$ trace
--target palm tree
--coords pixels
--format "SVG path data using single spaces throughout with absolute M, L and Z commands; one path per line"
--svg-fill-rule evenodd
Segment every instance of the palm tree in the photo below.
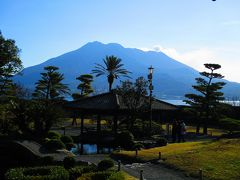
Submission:
M 107 77 L 109 85 L 109 91 L 113 90 L 112 89 L 112 85 L 114 81 L 114 79 L 116 79 L 120 76 L 130 77 L 126 75 L 130 72 L 123 68 L 122 69 L 123 64 L 121 64 L 121 59 L 115 56 L 111 55 L 112 56 L 106 56 L 105 60 L 104 58 L 103 60 L 105 65 L 97 64 L 96 65 L 94 70 L 92 70 L 92 73 L 97 75 L 95 76 L 97 77 L 103 75 L 107 75 Z

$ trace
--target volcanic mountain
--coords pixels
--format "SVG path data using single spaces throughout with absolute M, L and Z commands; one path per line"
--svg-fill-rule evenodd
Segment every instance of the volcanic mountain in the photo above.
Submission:
M 40 78 L 40 74 L 45 66 L 55 66 L 59 67 L 59 71 L 65 75 L 64 83 L 68 84 L 72 92 L 77 92 L 76 88 L 79 82 L 76 79 L 79 75 L 89 73 L 94 69 L 95 63 L 103 64 L 103 59 L 108 55 L 113 55 L 121 58 L 124 65 L 124 68 L 132 72 L 130 76 L 133 80 L 140 76 L 144 76 L 147 80 L 148 69 L 151 65 L 154 67 L 153 82 L 154 88 L 153 92 L 156 97 L 167 99 L 183 99 L 184 95 L 187 93 L 193 92 L 192 85 L 195 84 L 195 78 L 199 76 L 199 72 L 191 67 L 177 61 L 161 52 L 151 51 L 144 51 L 134 48 L 126 48 L 116 43 L 102 44 L 104 43 L 96 42 L 90 42 L 78 49 L 48 60 L 38 65 L 26 68 L 22 71 L 21 75 L 17 75 L 14 77 L 14 81 L 19 83 L 32 90 L 35 88 L 35 84 Z M 223 91 L 226 97 L 233 97 L 240 96 L 240 84 L 223 80 L 228 84 L 224 87 Z M 93 88 L 96 90 L 96 93 L 105 92 L 108 90 L 107 78 L 104 76 L 94 78 Z M 119 80 L 125 80 L 121 78 L 114 82 L 113 88 L 114 87 L 119 84 Z

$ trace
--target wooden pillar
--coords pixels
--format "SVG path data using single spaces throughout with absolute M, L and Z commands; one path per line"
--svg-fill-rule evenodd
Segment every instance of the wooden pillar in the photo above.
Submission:
M 75 111 L 73 115 L 72 126 L 76 125 L 77 127 L 77 121 L 76 114 Z
M 97 117 L 97 133 L 100 134 L 101 128 L 101 116 L 99 114 Z
M 81 136 L 83 134 L 84 124 L 84 115 L 81 115 Z
M 118 124 L 117 126 L 118 120 L 118 116 L 116 115 L 114 115 L 113 120 L 113 129 L 114 135 L 117 135 L 117 130 L 118 126 L 117 128 Z

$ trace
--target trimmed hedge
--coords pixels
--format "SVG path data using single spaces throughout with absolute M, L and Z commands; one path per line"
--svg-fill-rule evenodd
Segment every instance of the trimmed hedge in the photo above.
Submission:
M 62 142 L 66 145 L 68 143 L 73 143 L 73 140 L 71 136 L 70 136 L 64 135 L 66 136 L 61 136 L 60 138 Z
M 81 176 L 83 176 L 81 175 L 85 173 L 96 172 L 97 170 L 97 169 L 95 165 L 92 165 L 88 166 L 79 166 L 69 169 L 68 170 L 69 174 L 69 178 L 70 180 L 74 180 Z
M 166 146 L 168 142 L 166 138 L 162 137 L 160 138 L 156 141 L 157 146 L 161 146 L 159 147 L 163 146 Z
M 116 141 L 116 145 L 119 146 L 120 146 L 126 149 L 132 149 L 134 144 L 134 137 L 132 133 L 128 131 L 124 131 L 117 135 Z
M 45 148 L 50 151 L 55 151 L 59 149 L 65 149 L 66 148 L 64 144 L 61 140 L 57 139 L 52 139 L 48 141 L 44 144 L 44 146 Z
M 67 170 L 60 166 L 47 166 L 43 167 L 25 168 L 16 168 L 8 170 L 5 175 L 5 179 L 8 180 L 30 180 L 34 179 L 41 180 L 69 180 L 69 174 Z
M 52 139 L 60 139 L 61 136 L 62 135 L 54 131 L 49 131 L 47 135 L 47 138 Z
M 63 163 L 65 169 L 69 169 L 74 167 L 76 163 L 76 162 L 75 158 L 71 156 L 68 156 L 64 158 Z
M 227 117 L 219 120 L 220 126 L 221 128 L 222 126 L 222 128 L 227 130 L 231 133 L 234 131 L 240 131 L 240 120 Z
M 79 176 L 78 180 L 124 180 L 125 178 L 123 173 L 122 172 L 106 171 L 101 171 L 103 172 L 88 173 L 84 174 L 80 177 Z

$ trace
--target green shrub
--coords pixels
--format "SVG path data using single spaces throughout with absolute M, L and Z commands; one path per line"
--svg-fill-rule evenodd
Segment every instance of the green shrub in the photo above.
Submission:
M 87 166 L 79 166 L 68 169 L 69 175 L 70 180 L 74 180 L 81 176 L 81 175 L 85 173 L 96 172 L 97 170 L 96 166 L 94 165 L 89 165 Z
M 111 176 L 112 172 L 104 171 L 102 172 L 93 172 L 84 174 L 79 178 L 77 179 L 80 180 L 106 180 Z
M 133 134 L 128 131 L 125 131 L 119 134 L 118 135 L 116 139 L 116 145 L 119 146 L 120 146 L 126 149 L 132 149 L 132 148 L 134 144 L 134 138 Z
M 52 139 L 50 140 L 45 143 L 44 142 L 44 146 L 47 150 L 51 151 L 55 151 L 59 149 L 65 149 L 66 148 L 62 141 L 61 141 L 58 139 Z
M 85 166 L 83 168 L 83 173 L 96 172 L 98 170 L 96 165 L 92 164 L 91 165 Z
M 112 173 L 108 179 L 109 180 L 124 180 L 125 178 L 124 174 L 121 172 L 116 172 Z
M 21 168 L 16 168 L 8 170 L 5 175 L 5 179 L 8 180 L 30 180 L 34 179 L 41 180 L 67 180 L 69 179 L 69 175 L 68 173 L 63 167 L 59 166 L 45 166 L 47 167 Z
M 76 161 L 74 157 L 70 156 L 68 156 L 64 158 L 63 163 L 65 169 L 69 169 L 74 167 L 76 165 Z
M 81 166 L 77 167 L 70 168 L 68 171 L 69 173 L 69 178 L 70 180 L 74 180 L 81 176 L 83 173 L 83 167 Z
M 125 178 L 124 179 L 124 174 L 122 172 L 106 171 L 103 171 L 99 172 L 95 172 L 84 174 L 80 177 L 79 176 L 78 180 L 124 180 Z
M 105 171 L 113 167 L 114 167 L 114 162 L 113 161 L 109 159 L 107 159 L 100 161 L 98 164 L 98 170 L 101 171 Z
M 47 138 L 52 139 L 60 139 L 61 135 L 58 133 L 54 131 L 49 131 L 47 135 Z
M 65 144 L 69 143 L 73 143 L 73 140 L 71 136 L 64 135 L 66 136 L 61 136 L 61 138 L 60 138 L 63 143 Z
M 160 137 L 156 142 L 157 146 L 166 146 L 168 142 L 166 138 Z
M 240 131 L 240 120 L 235 119 L 231 118 L 230 118 L 226 117 L 228 118 L 224 118 L 220 120 L 219 119 L 220 127 L 222 127 L 222 128 L 227 130 L 231 133 L 234 131 Z

